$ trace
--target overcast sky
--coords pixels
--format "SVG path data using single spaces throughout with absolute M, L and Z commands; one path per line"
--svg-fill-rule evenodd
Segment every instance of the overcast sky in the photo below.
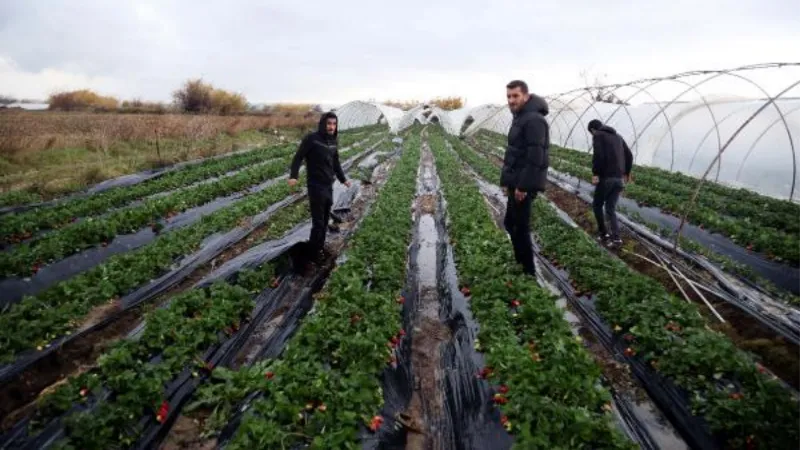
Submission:
M 546 2 L 530 0 L 389 1 L 373 0 L 326 1 L 214 0 L 0 0 L 0 94 L 39 99 L 58 89 L 90 88 L 119 97 L 169 101 L 173 90 L 188 77 L 202 77 L 216 86 L 245 94 L 250 102 L 303 102 L 340 103 L 355 99 L 425 99 L 436 96 L 460 95 L 471 104 L 504 102 L 504 84 L 512 78 L 526 79 L 536 93 L 550 94 L 581 86 L 580 70 L 606 73 L 609 83 L 702 68 L 723 68 L 753 63 L 780 61 L 800 62 L 800 4 L 795 0 L 553 0 Z M 779 88 L 784 79 L 769 81 Z

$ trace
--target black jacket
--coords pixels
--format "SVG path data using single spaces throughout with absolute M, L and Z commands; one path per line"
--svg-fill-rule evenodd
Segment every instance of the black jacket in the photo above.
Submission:
M 603 178 L 621 178 L 625 175 L 629 175 L 631 171 L 633 156 L 624 139 L 611 127 L 604 125 L 596 131 L 593 137 L 593 148 L 592 171 L 593 175 Z
M 549 164 L 549 125 L 544 117 L 550 112 L 545 99 L 531 94 L 530 99 L 519 112 L 515 114 L 508 135 L 508 143 L 501 175 L 501 186 L 526 192 L 543 192 L 545 189 Z
M 336 118 L 335 113 L 329 112 L 320 117 L 318 130 L 305 136 L 300 145 L 293 159 L 290 169 L 290 178 L 297 179 L 301 163 L 305 160 L 307 168 L 307 183 L 318 185 L 332 185 L 336 177 L 342 184 L 347 180 L 340 165 L 338 149 L 338 128 L 333 136 L 326 134 L 326 122 L 328 118 Z

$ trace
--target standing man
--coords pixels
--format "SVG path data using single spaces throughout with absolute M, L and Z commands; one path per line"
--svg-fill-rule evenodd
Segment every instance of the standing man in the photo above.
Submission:
M 508 198 L 504 225 L 511 238 L 517 263 L 521 264 L 525 273 L 535 276 L 535 266 L 530 231 L 530 219 L 532 204 L 538 192 L 543 192 L 545 188 L 549 163 L 549 125 L 544 117 L 550 112 L 545 99 L 529 93 L 527 84 L 523 81 L 515 80 L 507 85 L 507 103 L 514 117 L 508 135 L 508 145 L 505 153 L 500 184 Z
M 616 207 L 620 194 L 624 188 L 624 184 L 630 182 L 630 174 L 632 167 L 632 154 L 625 140 L 611 127 L 603 125 L 601 121 L 594 119 L 588 123 L 588 129 L 593 136 L 592 182 L 595 186 L 593 202 L 593 208 L 598 227 L 597 239 L 611 247 L 619 247 L 622 243 L 619 233 L 619 227 L 616 212 Z M 609 236 L 603 214 L 603 207 L 612 231 Z
M 301 163 L 305 160 L 307 168 L 307 182 L 310 211 L 312 218 L 312 227 L 309 239 L 310 259 L 320 262 L 325 258 L 324 243 L 333 200 L 333 184 L 335 178 L 348 187 L 352 184 L 346 179 L 340 164 L 338 150 L 338 117 L 332 112 L 326 112 L 320 119 L 317 131 L 306 135 L 302 141 L 292 161 L 290 171 L 289 186 L 295 186 L 298 181 L 298 175 Z

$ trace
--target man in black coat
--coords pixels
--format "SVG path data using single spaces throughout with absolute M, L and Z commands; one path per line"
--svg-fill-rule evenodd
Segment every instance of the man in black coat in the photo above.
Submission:
M 593 208 L 598 227 L 597 239 L 611 247 L 619 247 L 622 243 L 619 233 L 619 227 L 616 212 L 616 206 L 625 183 L 629 182 L 633 159 L 632 154 L 625 140 L 610 126 L 603 125 L 601 121 L 594 119 L 588 123 L 588 129 L 593 136 L 592 182 L 595 186 L 593 202 Z M 603 214 L 604 207 L 611 231 L 609 235 Z
M 311 252 L 311 259 L 319 261 L 325 257 L 324 248 L 327 227 L 331 216 L 331 209 L 333 201 L 333 184 L 336 179 L 348 187 L 352 185 L 346 178 L 339 161 L 338 144 L 338 118 L 332 111 L 322 115 L 318 125 L 318 130 L 305 136 L 300 145 L 291 164 L 288 185 L 293 186 L 297 185 L 300 166 L 305 159 L 307 170 L 307 182 L 310 211 L 312 218 L 312 227 L 309 239 L 309 248 Z
M 530 231 L 530 219 L 532 204 L 537 194 L 545 190 L 549 160 L 549 125 L 545 118 L 549 111 L 546 101 L 540 97 L 529 93 L 527 83 L 515 79 L 507 85 L 507 101 L 513 116 L 513 120 L 508 135 L 508 143 L 504 158 L 500 184 L 508 196 L 506 213 L 504 224 L 512 241 L 516 261 L 523 266 L 524 272 L 535 276 L 535 266 Z

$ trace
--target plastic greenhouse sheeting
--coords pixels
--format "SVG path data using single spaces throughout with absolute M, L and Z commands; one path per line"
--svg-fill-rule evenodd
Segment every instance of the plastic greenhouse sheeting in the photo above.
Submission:
M 381 123 L 386 123 L 392 132 L 397 132 L 399 123 L 404 114 L 401 109 L 377 103 L 360 101 L 352 101 L 334 109 L 339 119 L 339 128 L 341 131 L 364 126 L 375 125 Z

